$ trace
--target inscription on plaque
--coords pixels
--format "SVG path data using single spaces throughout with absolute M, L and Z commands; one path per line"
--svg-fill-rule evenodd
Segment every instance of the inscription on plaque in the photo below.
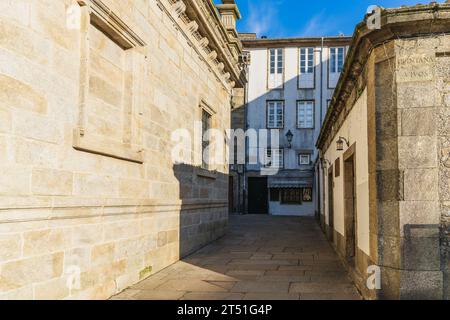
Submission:
M 399 56 L 397 59 L 397 82 L 429 81 L 434 79 L 434 70 L 435 60 L 434 56 L 432 56 L 425 54 L 414 54 L 406 56 Z

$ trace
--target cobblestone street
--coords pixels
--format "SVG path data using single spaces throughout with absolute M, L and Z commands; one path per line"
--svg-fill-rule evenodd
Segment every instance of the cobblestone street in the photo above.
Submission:
M 188 257 L 174 264 L 117 295 L 111 299 L 211 299 L 215 300 L 238 299 L 294 299 L 361 299 L 334 251 L 326 240 L 313 218 L 295 217 L 279 217 L 263 215 L 248 215 L 246 216 L 231 216 L 229 230 L 226 236 L 205 247 Z

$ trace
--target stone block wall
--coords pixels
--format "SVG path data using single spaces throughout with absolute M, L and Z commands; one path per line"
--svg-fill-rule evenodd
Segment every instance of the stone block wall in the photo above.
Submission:
M 400 279 L 400 298 L 406 299 L 417 298 L 441 299 L 447 296 L 448 272 L 447 239 L 445 203 L 450 186 L 446 178 L 445 157 L 449 155 L 444 146 L 449 133 L 443 121 L 447 121 L 445 98 L 449 90 L 448 86 L 450 65 L 448 57 L 442 57 L 443 53 L 450 52 L 450 36 L 440 35 L 428 38 L 416 38 L 396 41 L 396 75 L 398 124 L 398 165 L 400 178 L 399 195 L 399 231 L 398 236 Z
M 181 166 L 174 165 L 171 156 L 172 147 L 171 134 L 175 129 L 184 128 L 193 135 L 195 121 L 201 121 L 201 104 L 205 103 L 214 111 L 213 126 L 223 131 L 230 126 L 231 86 L 228 77 L 214 69 L 203 50 L 204 45 L 191 36 L 172 7 L 174 1 L 134 0 L 75 1 L 67 0 L 19 0 L 0 2 L 0 295 L 0 299 L 104 299 L 171 264 L 181 257 L 224 234 L 227 221 L 227 165 L 214 166 L 215 174 L 204 173 L 198 167 L 201 162 L 193 160 Z M 81 14 L 79 29 L 68 26 L 73 9 Z M 113 24 L 119 32 L 114 33 L 107 27 Z

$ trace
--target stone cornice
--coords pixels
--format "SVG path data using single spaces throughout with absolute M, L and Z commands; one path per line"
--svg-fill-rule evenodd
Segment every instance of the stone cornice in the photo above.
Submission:
M 343 71 L 340 77 L 333 96 L 320 133 L 316 145 L 318 148 L 323 150 L 326 143 L 332 134 L 338 131 L 343 121 L 337 123 L 337 119 L 344 119 L 341 113 L 347 111 L 346 104 L 348 98 L 355 89 L 359 77 L 363 71 L 369 56 L 374 48 L 387 42 L 396 39 L 407 38 L 440 33 L 446 33 L 450 32 L 450 4 L 444 4 L 432 3 L 428 5 L 419 5 L 408 7 L 404 7 L 393 9 L 383 9 L 381 16 L 381 29 L 376 29 L 372 30 L 368 29 L 366 24 L 367 18 L 356 27 L 354 33 Z
M 179 0 L 156 0 L 159 6 L 173 21 L 176 26 L 185 36 L 191 45 L 203 59 L 218 79 L 222 82 L 230 89 L 236 86 L 243 87 L 245 83 L 244 70 L 239 62 L 239 57 L 242 52 L 242 46 L 237 38 L 240 45 L 236 46 L 236 39 L 230 39 L 229 34 L 221 22 L 220 17 L 214 5 L 210 1 L 204 0 L 191 0 L 187 1 Z

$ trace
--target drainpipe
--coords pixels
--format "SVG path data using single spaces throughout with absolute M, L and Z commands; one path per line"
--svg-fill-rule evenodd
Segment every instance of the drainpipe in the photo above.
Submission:
M 244 141 L 244 146 L 245 150 L 243 170 L 243 180 L 242 201 L 242 207 L 241 214 L 246 214 L 246 164 L 248 155 L 247 144 L 247 136 Z M 246 132 L 248 128 L 248 122 L 247 124 L 248 114 L 248 94 L 249 86 L 248 88 L 249 78 L 249 68 L 246 64 L 246 80 L 244 94 L 244 132 Z
M 321 43 L 320 62 L 320 66 L 321 72 L 320 79 L 320 120 L 319 127 L 323 126 L 322 125 L 323 111 L 323 57 L 324 41 L 324 37 L 321 37 Z

